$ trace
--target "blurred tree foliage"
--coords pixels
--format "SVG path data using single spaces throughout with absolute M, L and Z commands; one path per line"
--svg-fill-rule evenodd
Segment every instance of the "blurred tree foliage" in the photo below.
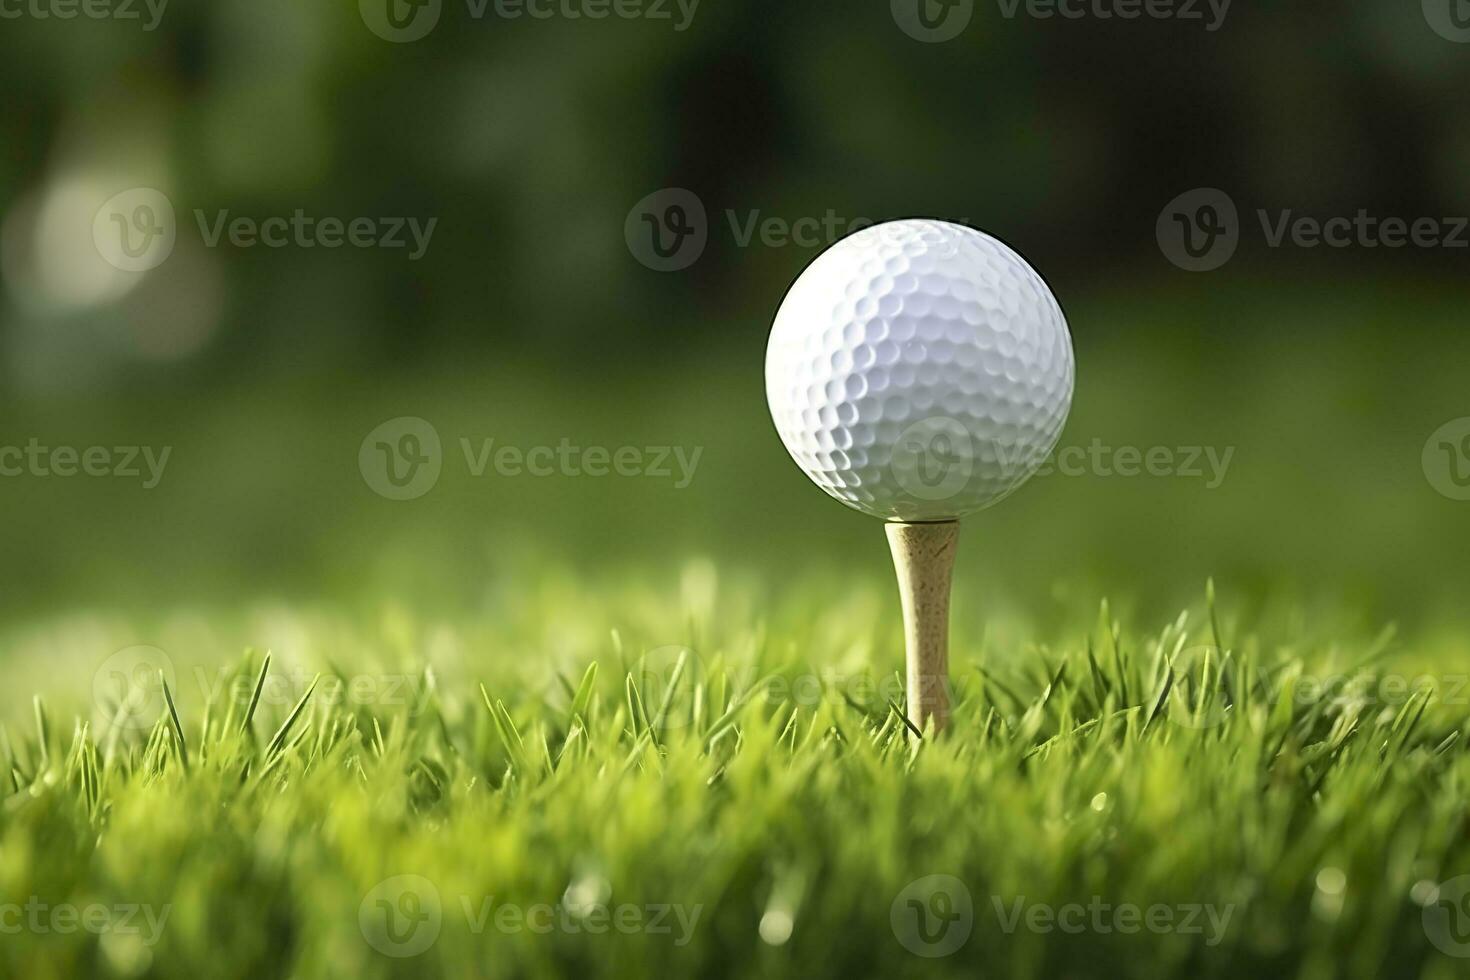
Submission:
M 178 211 L 182 249 L 199 245 L 194 213 L 438 218 L 431 247 L 419 262 L 391 249 L 219 248 L 204 262 L 223 284 L 219 311 L 197 361 L 234 366 L 246 358 L 294 368 L 327 360 L 404 363 L 449 349 L 529 350 L 571 359 L 626 350 L 671 357 L 725 337 L 733 322 L 758 333 L 785 284 L 817 249 L 817 242 L 741 245 L 751 221 L 874 219 L 925 212 L 966 219 L 1011 241 L 1072 293 L 1113 279 L 1188 280 L 1162 260 L 1152 237 L 1159 208 L 1178 193 L 1198 185 L 1226 188 L 1249 221 L 1257 207 L 1319 214 L 1452 215 L 1470 209 L 1470 127 L 1464 126 L 1470 50 L 1431 31 L 1417 3 L 1339 2 L 1233 5 L 1217 31 L 1199 21 L 1005 16 L 1008 3 L 978 2 L 967 30 L 945 44 L 922 44 L 899 30 L 888 3 L 700 2 L 685 30 L 672 19 L 505 18 L 492 3 L 478 19 L 465 0 L 445 0 L 438 24 L 423 40 L 393 45 L 370 32 L 354 3 L 220 0 L 167 6 L 153 32 L 134 21 L 22 17 L 5 21 L 0 47 L 7 110 L 0 116 L 0 206 L 9 213 L 71 169 L 101 170 L 116 181 L 164 185 Z M 664 186 L 691 188 L 708 209 L 709 243 L 700 259 L 681 273 L 656 273 L 634 260 L 622 234 L 632 204 Z M 1244 244 L 1238 266 L 1339 275 L 1343 267 L 1447 268 L 1461 254 L 1269 254 L 1259 240 Z M 9 303 L 5 323 L 34 330 L 37 314 Z M 192 301 L 176 300 L 142 314 L 157 319 Z M 41 341 L 6 345 L 22 361 Z

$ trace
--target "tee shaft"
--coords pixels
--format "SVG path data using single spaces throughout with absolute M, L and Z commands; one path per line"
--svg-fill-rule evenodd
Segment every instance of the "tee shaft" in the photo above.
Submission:
M 935 732 L 943 730 L 949 721 L 948 624 L 952 576 L 959 526 L 954 521 L 938 523 L 887 523 L 885 527 L 897 576 L 905 629 L 907 709 L 908 719 L 921 733 L 932 718 Z

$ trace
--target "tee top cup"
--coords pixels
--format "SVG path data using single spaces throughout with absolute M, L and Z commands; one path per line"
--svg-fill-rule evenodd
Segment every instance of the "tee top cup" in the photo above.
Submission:
M 766 353 L 766 388 L 772 419 L 788 452 L 808 477 L 833 498 L 885 522 L 898 576 L 906 631 L 908 716 L 915 729 L 944 728 L 948 719 L 948 598 L 959 519 L 1003 499 L 1028 479 L 1054 449 L 1069 410 L 1075 381 L 1073 352 L 1066 320 L 1049 287 L 1022 257 L 999 240 L 973 229 L 941 220 L 907 219 L 872 226 L 844 238 L 817 257 L 796 279 L 777 312 Z

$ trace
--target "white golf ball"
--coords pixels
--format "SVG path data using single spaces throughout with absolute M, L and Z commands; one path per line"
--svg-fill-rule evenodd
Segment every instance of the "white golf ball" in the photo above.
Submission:
M 780 437 L 796 463 L 824 491 L 855 509 L 886 520 L 912 522 L 953 520 L 998 502 L 1031 476 L 1055 446 L 1070 407 L 1074 383 L 1073 350 L 1064 315 L 1046 283 L 1014 250 L 983 232 L 945 221 L 912 219 L 870 226 L 838 242 L 815 259 L 794 282 L 776 315 L 767 350 L 766 383 L 769 407 Z

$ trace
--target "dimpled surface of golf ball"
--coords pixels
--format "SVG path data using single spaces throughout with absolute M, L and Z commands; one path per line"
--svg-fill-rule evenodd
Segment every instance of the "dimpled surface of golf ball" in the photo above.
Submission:
M 1020 486 L 1044 461 L 1057 442 L 1070 406 L 1074 381 L 1073 351 L 1065 318 L 1049 287 L 1024 259 L 999 240 L 971 228 L 944 221 L 911 219 L 872 226 L 846 237 L 817 257 L 794 282 L 776 315 L 767 350 L 766 383 L 770 411 L 784 445 L 801 469 L 824 491 L 853 508 L 886 520 L 910 522 L 953 520 L 993 504 Z

